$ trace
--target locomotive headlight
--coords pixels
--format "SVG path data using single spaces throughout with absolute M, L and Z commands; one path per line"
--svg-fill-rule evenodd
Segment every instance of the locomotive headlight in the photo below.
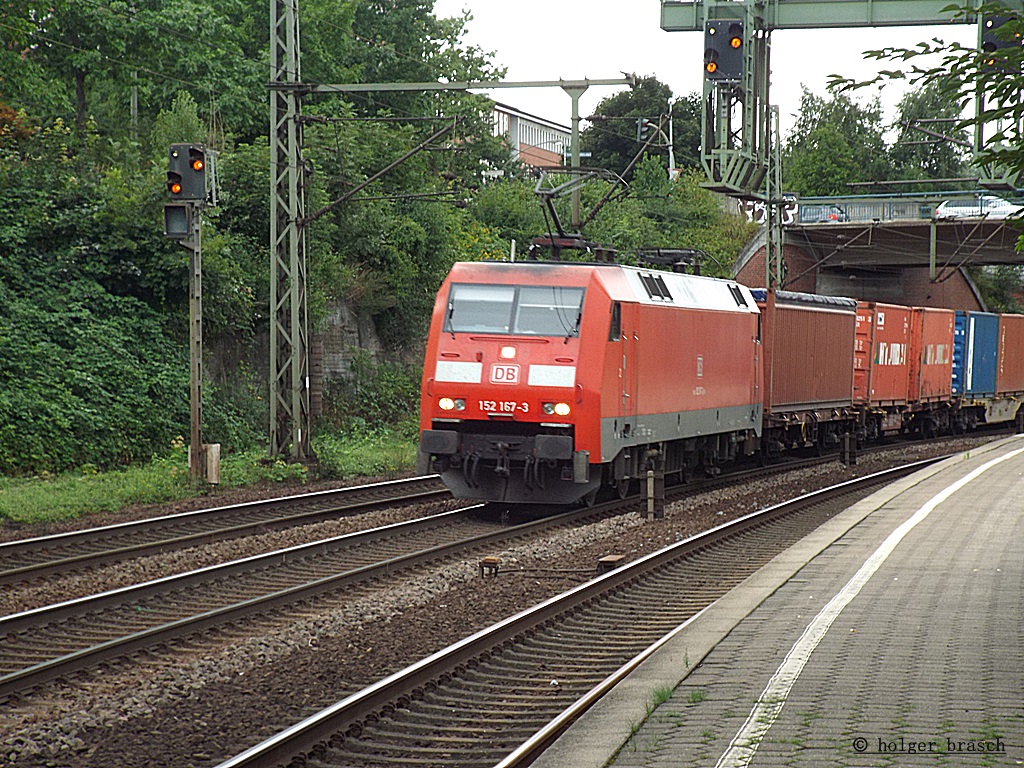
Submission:
M 510 360 L 515 358 L 516 354 L 516 348 L 512 346 L 503 346 L 500 350 L 500 355 L 502 359 L 506 359 Z
M 438 405 L 441 410 L 448 411 L 455 409 L 455 402 L 452 398 L 444 397 L 439 400 Z
M 455 401 L 455 410 L 460 411 L 465 410 L 466 405 L 465 400 L 461 398 L 457 398 Z
M 542 410 L 545 415 L 549 415 L 568 416 L 571 410 L 569 404 L 563 402 L 557 403 L 551 403 L 547 402 L 542 404 Z

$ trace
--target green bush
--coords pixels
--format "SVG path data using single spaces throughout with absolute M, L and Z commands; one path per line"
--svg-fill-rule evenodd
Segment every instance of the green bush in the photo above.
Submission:
M 413 471 L 416 463 L 416 442 L 406 437 L 387 435 L 342 436 L 335 434 L 320 434 L 314 438 L 312 447 L 316 455 L 320 472 L 325 477 L 336 479 L 347 479 L 355 477 L 378 477 L 393 479 Z
M 19 295 L 0 290 L 0 390 L 0 411 L 6 415 L 0 423 L 0 472 L 7 474 L 63 471 L 84 464 L 108 467 L 143 461 L 167 448 L 168 437 L 180 433 L 188 421 L 188 368 L 186 350 L 170 342 L 153 312 L 135 298 L 112 296 L 90 280 L 78 280 L 53 291 L 38 290 Z
M 418 434 L 420 370 L 412 366 L 394 362 L 386 362 L 374 365 L 367 351 L 353 350 L 351 375 L 344 379 L 332 379 L 325 382 L 323 426 L 326 430 L 349 436 L 386 435 L 410 439 Z

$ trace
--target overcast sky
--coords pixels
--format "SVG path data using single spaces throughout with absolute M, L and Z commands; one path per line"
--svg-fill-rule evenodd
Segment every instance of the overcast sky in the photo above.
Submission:
M 507 81 L 619 78 L 623 72 L 654 76 L 668 84 L 677 96 L 702 91 L 703 32 L 665 32 L 660 27 L 660 0 L 518 0 L 509 3 L 496 0 L 435 0 L 436 17 L 458 16 L 466 9 L 473 15 L 464 42 L 494 53 L 494 63 L 507 67 Z M 970 44 L 976 40 L 977 29 L 960 24 L 929 27 L 881 28 L 849 30 L 783 30 L 772 33 L 770 103 L 779 105 L 783 131 L 787 135 L 799 106 L 802 84 L 819 96 L 827 96 L 826 82 L 832 73 L 864 80 L 884 68 L 883 63 L 863 60 L 862 52 L 888 45 L 912 47 L 915 43 L 936 38 Z M 571 100 L 560 88 L 501 89 L 490 93 L 495 100 L 559 123 L 568 124 L 571 116 Z M 615 92 L 616 88 L 594 86 L 581 99 L 581 116 L 592 114 L 599 101 Z M 905 88 L 890 83 L 881 94 L 888 120 L 894 118 L 894 108 Z M 856 98 L 865 100 L 879 93 L 875 89 L 863 89 Z

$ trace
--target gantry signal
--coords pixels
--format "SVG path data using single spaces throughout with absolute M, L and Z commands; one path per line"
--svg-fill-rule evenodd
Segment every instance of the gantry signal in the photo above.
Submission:
M 1016 21 L 1014 17 L 1006 16 L 984 15 L 981 21 L 981 38 L 980 49 L 983 55 L 983 65 L 990 67 L 994 66 L 998 60 L 1005 60 L 1005 54 L 1000 54 L 1000 51 L 1022 47 L 1022 33 L 1011 28 L 1003 29 L 1008 22 Z
M 705 75 L 708 79 L 718 81 L 738 81 L 742 79 L 744 70 L 745 52 L 744 23 L 739 20 L 708 20 L 705 26 L 705 42 L 704 65 Z

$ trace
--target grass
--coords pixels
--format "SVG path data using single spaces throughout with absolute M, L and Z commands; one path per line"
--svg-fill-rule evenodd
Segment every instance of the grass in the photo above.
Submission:
M 186 447 L 177 439 L 168 457 L 156 459 L 146 465 L 108 472 L 98 472 L 89 467 L 57 476 L 46 474 L 32 478 L 0 478 L 0 523 L 31 525 L 72 519 L 93 513 L 115 511 L 130 505 L 163 503 L 203 495 L 206 487 L 194 485 L 188 480 Z M 326 478 L 343 479 L 363 476 L 392 477 L 415 468 L 416 445 L 410 440 L 379 436 L 356 438 L 325 436 L 314 441 L 313 448 L 320 462 L 319 470 Z M 228 488 L 264 483 L 305 482 L 308 470 L 300 465 L 268 460 L 261 449 L 221 457 L 221 487 Z
M 357 476 L 395 478 L 400 474 L 415 469 L 417 447 L 415 441 L 387 434 L 353 436 L 319 435 L 313 442 L 313 449 L 318 461 L 320 470 L 325 476 L 335 479 L 344 479 Z
M 660 686 L 653 691 L 651 698 L 651 704 L 653 708 L 658 707 L 668 701 L 672 696 L 675 689 L 671 686 Z

